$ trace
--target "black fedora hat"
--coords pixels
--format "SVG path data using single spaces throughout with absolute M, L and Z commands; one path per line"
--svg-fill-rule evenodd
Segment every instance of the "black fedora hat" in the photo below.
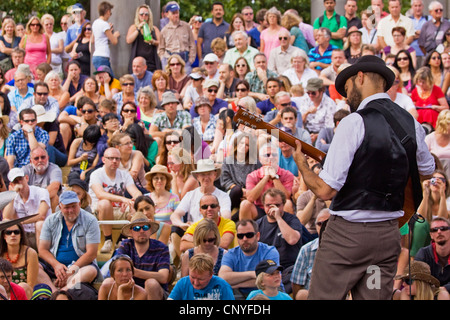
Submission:
M 347 97 L 347 94 L 345 90 L 345 85 L 347 80 L 358 73 L 359 71 L 366 72 L 371 72 L 376 73 L 382 76 L 386 80 L 385 93 L 391 87 L 395 79 L 395 74 L 389 69 L 384 61 L 380 58 L 376 56 L 372 55 L 363 56 L 359 59 L 352 65 L 343 69 L 338 75 L 335 82 L 335 86 L 338 93 L 344 97 Z

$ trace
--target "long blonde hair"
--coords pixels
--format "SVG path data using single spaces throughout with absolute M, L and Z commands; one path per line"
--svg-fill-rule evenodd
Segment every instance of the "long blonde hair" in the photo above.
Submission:
M 446 110 L 442 110 L 439 114 L 436 123 L 436 127 L 435 131 L 438 133 L 444 134 L 448 133 L 448 126 L 450 123 L 450 110 L 448 109 L 444 109 Z
M 137 7 L 135 15 L 134 23 L 136 27 L 138 27 L 140 23 L 139 18 L 139 12 L 141 8 L 145 8 L 148 10 L 149 14 L 147 22 L 148 26 L 149 24 L 150 31 L 152 31 L 154 30 L 153 21 L 153 15 L 151 10 L 149 6 L 145 4 L 144 4 Z

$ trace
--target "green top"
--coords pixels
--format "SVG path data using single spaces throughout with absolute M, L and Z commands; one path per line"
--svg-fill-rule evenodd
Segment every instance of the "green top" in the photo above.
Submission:
M 320 17 L 317 18 L 314 22 L 313 26 L 314 30 L 318 29 L 322 27 L 328 28 L 331 32 L 336 32 L 340 29 L 343 28 L 347 29 L 347 20 L 344 16 L 340 15 L 340 21 L 339 26 L 336 19 L 336 11 L 334 12 L 332 17 L 329 20 L 326 14 L 326 11 L 324 11 L 322 24 L 320 24 Z M 340 40 L 336 39 L 330 39 L 330 44 L 336 45 L 337 46 L 342 49 L 343 47 L 343 41 L 341 38 Z

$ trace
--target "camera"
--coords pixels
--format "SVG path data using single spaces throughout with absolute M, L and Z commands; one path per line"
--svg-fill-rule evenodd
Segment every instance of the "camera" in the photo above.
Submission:
M 437 178 L 433 177 L 432 179 L 431 177 L 430 183 L 431 181 L 431 185 L 437 185 Z

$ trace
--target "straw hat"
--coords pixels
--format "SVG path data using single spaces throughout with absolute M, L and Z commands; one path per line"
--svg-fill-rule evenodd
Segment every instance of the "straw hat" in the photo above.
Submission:
M 410 266 L 406 267 L 403 274 L 395 277 L 394 279 L 399 280 L 410 278 L 413 280 L 420 280 L 426 282 L 435 287 L 440 287 L 440 283 L 438 279 L 431 275 L 430 267 L 427 263 L 420 261 L 412 261 Z
M 217 175 L 216 180 L 218 180 L 220 178 L 222 170 L 221 169 L 216 167 L 214 161 L 210 159 L 199 159 L 197 163 L 197 168 L 196 170 L 191 172 L 196 179 L 196 174 L 199 173 L 215 171 L 217 172 Z
M 152 234 L 156 232 L 159 228 L 159 224 L 155 222 L 150 221 L 144 213 L 140 211 L 137 211 L 132 217 L 131 221 L 128 225 L 123 226 L 121 231 L 123 235 L 127 237 L 131 237 L 131 230 L 134 226 L 143 224 L 147 224 L 150 228 L 150 234 Z
M 166 177 L 167 181 L 166 186 L 171 186 L 172 176 L 168 171 L 168 169 L 166 166 L 157 164 L 151 168 L 151 171 L 145 174 L 145 179 L 148 181 L 149 185 L 153 186 L 152 183 L 153 176 L 157 174 L 162 174 Z

